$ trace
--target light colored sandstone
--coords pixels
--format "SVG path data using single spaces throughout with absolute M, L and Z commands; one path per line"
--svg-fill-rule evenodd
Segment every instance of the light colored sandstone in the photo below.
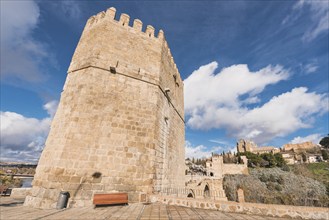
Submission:
M 219 155 L 216 155 L 211 157 L 211 159 L 206 162 L 207 176 L 218 178 L 223 178 L 225 174 L 244 174 L 248 175 L 249 174 L 247 165 L 248 161 L 246 157 L 245 156 L 241 156 L 241 158 L 243 162 L 243 164 L 227 164 L 223 162 L 223 156 Z
M 245 202 L 244 193 L 243 189 L 239 188 L 237 191 L 238 198 L 238 202 L 241 203 Z
M 253 203 L 241 203 L 226 201 L 218 201 L 207 199 L 181 198 L 171 196 L 159 195 L 152 195 L 150 199 L 155 202 L 160 202 L 164 204 L 175 206 L 176 205 L 187 207 L 195 208 L 210 209 L 216 210 L 224 212 L 229 212 L 242 213 L 251 215 L 253 219 L 258 215 L 274 217 L 294 218 L 301 219 L 329 219 L 329 208 L 315 207 L 294 206 L 280 205 L 276 205 Z M 243 217 L 246 218 L 247 216 Z M 264 217 L 261 218 L 264 219 Z
M 265 146 L 259 147 L 252 141 L 242 139 L 241 138 L 237 144 L 237 151 L 242 153 L 245 152 L 260 153 L 258 154 L 267 153 L 277 153 L 281 151 L 277 148 L 272 146 Z
M 311 149 L 317 146 L 313 143 L 309 141 L 307 142 L 300 143 L 294 144 L 286 144 L 283 146 L 283 150 L 286 151 L 293 151 L 297 152 L 302 151 L 307 149 Z
M 10 196 L 14 198 L 17 197 L 26 197 L 27 195 L 31 195 L 31 188 L 13 188 L 11 192 Z
M 149 194 L 158 193 L 154 190 L 166 187 L 184 187 L 184 119 L 183 82 L 177 69 L 162 30 L 157 37 L 153 26 L 147 25 L 145 33 L 141 31 L 142 21 L 134 20 L 134 27 L 129 26 L 129 15 L 122 14 L 119 21 L 114 20 L 116 9 L 110 8 L 106 12 L 102 12 L 90 18 L 85 27 L 71 62 L 57 112 L 53 120 L 45 148 L 40 158 L 33 184 L 32 195 L 27 197 L 24 205 L 45 208 L 54 207 L 60 191 L 69 191 L 71 196 L 69 202 L 73 206 L 82 206 L 91 204 L 93 192 L 128 191 L 130 201 L 138 202 L 142 194 Z M 101 173 L 101 177 L 97 178 L 91 177 L 97 172 Z

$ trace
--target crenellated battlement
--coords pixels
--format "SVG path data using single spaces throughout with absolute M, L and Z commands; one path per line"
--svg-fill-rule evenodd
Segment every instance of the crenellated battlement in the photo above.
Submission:
M 109 22 L 125 29 L 128 31 L 135 33 L 139 33 L 143 36 L 147 38 L 154 39 L 162 43 L 162 50 L 163 56 L 166 56 L 170 63 L 169 64 L 174 71 L 171 73 L 177 82 L 177 84 L 181 84 L 183 82 L 180 76 L 176 63 L 175 63 L 171 52 L 167 42 L 165 39 L 164 31 L 160 29 L 156 36 L 155 28 L 151 25 L 147 25 L 144 32 L 143 29 L 143 22 L 139 19 L 134 19 L 131 27 L 130 24 L 130 15 L 123 13 L 121 13 L 118 20 L 115 19 L 117 13 L 115 8 L 111 7 L 104 11 L 100 12 L 96 15 L 90 17 L 88 20 L 85 28 L 87 31 L 95 27 L 104 22 Z
M 122 13 L 119 18 L 119 20 L 115 20 L 116 12 L 116 10 L 113 6 L 105 11 L 100 12 L 96 15 L 90 17 L 87 22 L 86 28 L 91 28 L 103 21 L 109 21 L 109 20 L 120 25 L 124 27 L 132 28 L 135 30 L 145 34 L 145 36 L 147 36 L 151 38 L 156 38 L 160 40 L 164 40 L 164 34 L 162 30 L 159 30 L 158 34 L 159 35 L 155 36 L 155 30 L 153 26 L 149 25 L 146 26 L 145 32 L 141 31 L 143 30 L 143 23 L 142 21 L 138 19 L 134 19 L 133 24 L 133 26 L 129 26 L 130 18 L 129 14 Z

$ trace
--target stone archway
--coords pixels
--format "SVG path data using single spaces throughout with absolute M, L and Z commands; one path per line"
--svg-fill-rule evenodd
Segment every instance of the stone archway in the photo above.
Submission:
M 210 191 L 209 186 L 210 185 L 206 184 L 204 190 L 204 198 L 209 198 L 210 196 Z
M 195 195 L 193 190 L 191 189 L 190 189 L 188 194 L 187 197 L 190 198 L 195 198 Z

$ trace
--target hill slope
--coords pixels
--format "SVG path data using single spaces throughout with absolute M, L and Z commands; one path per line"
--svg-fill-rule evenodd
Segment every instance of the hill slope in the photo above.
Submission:
M 329 179 L 329 163 L 316 163 L 318 164 L 297 165 L 291 166 L 289 171 L 284 171 L 279 168 L 249 168 L 250 176 L 242 175 L 226 175 L 223 183 L 226 194 L 229 200 L 237 201 L 236 189 L 241 188 L 244 190 L 245 198 L 246 202 L 293 205 L 310 206 L 322 206 L 329 207 L 329 189 L 328 185 Z

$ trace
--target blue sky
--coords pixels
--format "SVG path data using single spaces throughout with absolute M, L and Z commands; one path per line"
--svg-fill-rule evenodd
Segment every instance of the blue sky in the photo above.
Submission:
M 67 69 L 84 26 L 88 18 L 110 7 L 117 8 L 117 19 L 121 13 L 128 13 L 132 20 L 137 18 L 143 21 L 144 28 L 149 24 L 155 27 L 156 33 L 162 28 L 185 85 L 186 153 L 188 157 L 197 156 L 206 156 L 213 152 L 220 152 L 234 149 L 238 139 L 242 138 L 254 140 L 259 146 L 269 145 L 279 147 L 286 143 L 295 143 L 309 140 L 317 143 L 319 139 L 329 133 L 328 104 L 328 57 L 329 1 L 320 1 L 163 1 L 15 1 L 1 0 L 1 160 L 24 161 L 37 161 L 44 144 L 65 81 Z

